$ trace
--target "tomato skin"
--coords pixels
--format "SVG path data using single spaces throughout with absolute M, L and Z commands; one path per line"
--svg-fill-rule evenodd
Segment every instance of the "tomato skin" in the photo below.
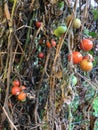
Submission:
M 69 62 L 71 60 L 71 56 L 72 58 L 73 64 L 77 64 L 81 62 L 83 58 L 82 54 L 80 52 L 76 51 L 72 52 L 72 55 L 69 54 L 68 57 Z
M 42 52 L 41 51 L 38 55 L 39 58 L 44 58 L 44 53 Z
M 47 40 L 46 45 L 49 49 L 50 48 L 52 47 L 50 42 L 48 41 Z
M 81 70 L 86 71 L 86 72 L 91 71 L 93 67 L 93 63 L 87 60 L 88 59 L 83 59 L 80 64 L 80 66 Z
M 17 98 L 18 98 L 18 100 L 22 101 L 26 100 L 26 95 L 27 97 L 26 93 L 22 92 L 20 92 Z
M 85 51 L 90 51 L 93 47 L 93 42 L 91 40 L 87 39 L 83 39 L 80 44 L 80 48 Z
M 52 39 L 51 42 L 52 47 L 55 47 L 56 45 L 56 41 Z
M 19 87 L 17 86 L 13 86 L 15 87 L 12 87 L 11 91 L 12 95 L 18 95 L 20 92 L 21 91 Z
M 38 21 L 37 20 L 35 24 L 37 28 L 40 28 L 42 24 L 42 22 Z
M 20 81 L 18 80 L 14 80 L 13 83 L 13 85 L 19 87 L 20 85 Z

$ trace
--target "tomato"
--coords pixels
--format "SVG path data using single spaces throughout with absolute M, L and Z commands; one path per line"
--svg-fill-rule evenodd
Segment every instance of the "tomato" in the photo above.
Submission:
M 77 29 L 79 29 L 81 27 L 81 23 L 80 19 L 76 18 L 77 19 L 74 19 L 73 23 L 73 27 Z
M 90 51 L 93 47 L 93 42 L 91 40 L 87 39 L 83 39 L 80 44 L 80 48 L 85 51 Z
M 42 24 L 43 23 L 39 21 L 38 20 L 35 24 L 37 28 L 40 28 Z
M 77 64 L 81 62 L 83 58 L 82 54 L 80 52 L 76 51 L 72 52 L 72 55 L 69 54 L 68 57 L 69 62 L 70 61 L 72 57 L 72 60 L 73 64 Z
M 62 34 L 66 32 L 67 28 L 66 26 L 58 26 L 57 30 L 58 32 L 58 33 Z
M 24 85 L 20 86 L 20 89 L 21 91 L 26 89 L 26 86 L 22 86 Z
M 20 87 L 16 86 L 12 87 L 11 91 L 12 95 L 18 95 L 20 92 Z
M 17 98 L 19 99 L 17 100 L 24 101 L 26 100 L 26 96 L 27 96 L 25 92 L 20 92 Z
M 56 37 L 60 37 L 62 34 L 57 31 L 59 30 L 55 29 L 54 32 L 54 34 Z
M 47 40 L 46 45 L 49 49 L 50 48 L 52 47 L 50 42 L 48 41 Z
M 56 45 L 56 41 L 52 39 L 51 42 L 52 47 L 55 47 Z
M 16 79 L 16 80 L 13 81 L 13 85 L 19 87 L 20 85 L 20 81 Z
M 66 19 L 66 22 L 67 26 L 68 26 L 72 18 L 72 15 L 68 15 Z
M 82 58 L 85 59 L 86 59 L 92 62 L 93 60 L 94 62 L 94 59 L 92 55 L 91 54 L 88 54 Z
M 44 58 L 44 53 L 42 52 L 41 51 L 38 55 L 39 58 Z
M 81 70 L 86 71 L 86 72 L 91 71 L 93 67 L 93 63 L 87 60 L 88 59 L 83 59 L 80 64 L 80 66 Z

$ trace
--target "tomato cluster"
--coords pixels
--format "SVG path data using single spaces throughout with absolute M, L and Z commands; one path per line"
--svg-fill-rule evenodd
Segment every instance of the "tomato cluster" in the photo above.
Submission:
M 26 93 L 23 91 L 27 88 L 25 86 L 21 85 L 20 86 L 20 81 L 18 80 L 14 80 L 13 82 L 13 86 L 11 90 L 12 95 L 18 96 L 17 97 L 17 99 L 21 101 L 25 101 L 26 99 Z

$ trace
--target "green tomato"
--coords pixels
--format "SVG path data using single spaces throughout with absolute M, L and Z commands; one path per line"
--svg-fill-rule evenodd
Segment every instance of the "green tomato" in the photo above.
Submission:
M 72 76 L 72 80 L 71 81 L 73 86 L 75 86 L 77 84 L 77 80 L 78 81 L 76 76 Z
M 77 19 L 74 19 L 73 23 L 73 27 L 77 29 L 79 29 L 81 27 L 81 23 L 80 19 L 76 18 Z
M 60 37 L 62 34 L 59 33 L 57 29 L 54 30 L 54 35 L 58 37 Z
M 67 28 L 66 26 L 59 26 L 57 29 L 58 33 L 62 34 L 66 32 Z

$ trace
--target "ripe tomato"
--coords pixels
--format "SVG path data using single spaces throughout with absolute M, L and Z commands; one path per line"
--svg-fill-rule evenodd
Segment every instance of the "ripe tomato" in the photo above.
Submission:
M 48 40 L 46 43 L 46 46 L 49 48 L 51 48 L 51 44 Z
M 87 55 L 83 57 L 83 59 L 87 59 L 87 60 L 92 62 L 93 60 L 94 62 L 94 59 L 92 55 L 91 54 L 87 54 Z
M 20 92 L 20 87 L 16 86 L 12 87 L 11 91 L 12 95 L 18 95 Z
M 26 100 L 26 93 L 22 92 L 20 92 L 17 98 L 19 99 L 17 100 L 24 101 Z
M 51 42 L 52 47 L 55 47 L 56 45 L 56 41 L 52 39 Z
M 40 28 L 42 24 L 42 22 L 38 21 L 37 20 L 35 24 L 37 28 Z
M 16 79 L 16 80 L 13 81 L 13 85 L 19 87 L 20 85 L 20 81 Z
M 93 42 L 91 40 L 87 39 L 83 39 L 80 44 L 80 48 L 85 51 L 90 51 L 93 47 Z
M 81 70 L 86 71 L 86 72 L 91 71 L 93 67 L 93 63 L 87 60 L 88 59 L 83 59 L 80 64 L 80 66 Z
M 72 52 L 72 55 L 69 54 L 68 57 L 69 62 L 70 61 L 72 57 L 72 60 L 73 64 L 77 64 L 81 62 L 83 57 L 81 53 L 77 51 Z
M 20 85 L 20 89 L 21 91 L 26 89 L 26 86 L 22 85 L 21 87 Z
M 44 58 L 44 53 L 42 52 L 41 51 L 38 55 L 39 58 Z

